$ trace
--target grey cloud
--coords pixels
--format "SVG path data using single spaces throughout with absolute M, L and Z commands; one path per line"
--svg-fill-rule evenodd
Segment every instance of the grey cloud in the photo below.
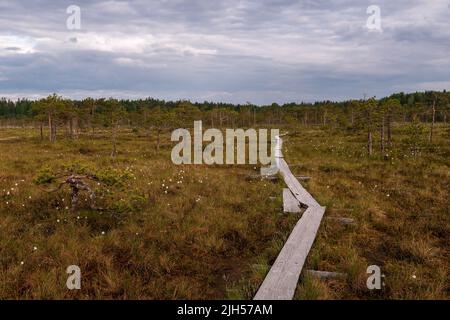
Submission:
M 425 0 L 401 1 L 378 1 L 382 11 L 383 33 L 370 32 L 364 27 L 367 18 L 366 9 L 373 1 L 341 0 L 330 1 L 320 0 L 280 0 L 260 1 L 252 0 L 206 1 L 202 0 L 114 1 L 76 1 L 82 10 L 82 30 L 75 32 L 65 28 L 66 9 L 73 1 L 42 1 L 0 1 L 0 39 L 8 43 L 0 43 L 0 67 L 3 79 L 0 83 L 0 96 L 18 94 L 37 95 L 55 91 L 76 96 L 82 95 L 115 94 L 125 96 L 147 96 L 154 93 L 162 98 L 188 98 L 263 103 L 360 97 L 365 93 L 379 96 L 389 94 L 400 88 L 405 91 L 449 83 L 450 23 L 448 5 L 443 1 L 430 2 Z
M 9 51 L 19 51 L 22 49 L 19 47 L 7 47 L 5 48 L 4 49 L 4 50 Z

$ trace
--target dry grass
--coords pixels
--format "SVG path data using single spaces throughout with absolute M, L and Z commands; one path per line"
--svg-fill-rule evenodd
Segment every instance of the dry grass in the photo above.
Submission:
M 107 132 L 99 132 L 93 137 L 86 135 L 72 141 L 59 139 L 55 145 L 39 141 L 36 131 L 28 129 L 1 129 L 0 137 L 0 299 L 163 299 L 252 298 L 299 216 L 281 214 L 281 198 L 282 182 L 251 181 L 245 177 L 256 172 L 252 166 L 174 166 L 170 160 L 171 143 L 166 135 L 159 153 L 155 152 L 155 141 L 130 130 L 121 131 L 118 145 L 119 155 L 114 161 L 110 156 L 111 146 Z M 439 127 L 433 152 L 425 152 L 418 158 L 409 157 L 402 144 L 403 128 L 396 128 L 395 145 L 389 152 L 389 157 L 374 156 L 371 160 L 365 156 L 364 136 L 314 128 L 301 128 L 298 135 L 287 138 L 285 155 L 289 164 L 301 163 L 304 167 L 294 169 L 299 174 L 313 177 L 306 186 L 320 203 L 327 206 L 326 216 L 354 218 L 358 225 L 344 226 L 331 219 L 324 219 L 306 265 L 307 269 L 346 272 L 348 279 L 323 281 L 303 276 L 295 296 L 300 299 L 411 299 L 449 298 L 449 163 L 448 132 Z M 43 167 L 56 171 L 67 166 L 122 177 L 118 183 L 92 184 L 97 196 L 97 205 L 107 210 L 101 211 L 90 209 L 88 201 L 75 213 L 69 211 L 69 189 L 48 194 L 32 181 Z M 383 291 L 369 291 L 366 287 L 366 267 L 373 264 L 379 265 L 386 276 Z M 72 264 L 80 266 L 82 273 L 82 291 L 67 291 L 65 269 Z
M 312 177 L 307 187 L 318 200 L 328 207 L 325 216 L 347 217 L 355 219 L 357 226 L 345 226 L 331 219 L 324 219 L 314 246 L 307 261 L 306 268 L 320 270 L 344 272 L 348 274 L 348 280 L 323 281 L 303 278 L 298 287 L 297 298 L 334 299 L 450 299 L 449 288 L 450 253 L 449 249 L 450 231 L 449 201 L 448 197 L 450 170 L 450 153 L 448 129 L 440 126 L 438 136 L 432 149 L 425 145 L 421 156 L 414 158 L 408 154 L 406 145 L 402 143 L 405 133 L 403 127 L 398 127 L 394 133 L 395 142 L 387 157 L 376 154 L 369 160 L 365 154 L 365 142 L 363 136 L 315 130 L 303 131 L 287 143 L 287 162 L 305 164 L 300 173 L 306 173 Z M 366 268 L 370 265 L 380 265 L 385 284 L 382 290 L 369 291 L 366 287 Z M 311 287 L 314 294 L 310 295 Z
M 236 167 L 174 166 L 170 160 L 171 143 L 166 140 L 159 154 L 155 152 L 155 142 L 127 131 L 122 132 L 118 148 L 120 152 L 116 160 L 110 158 L 111 146 L 108 137 L 99 132 L 93 140 L 88 135 L 75 141 L 59 140 L 54 146 L 34 138 L 35 132 L 24 130 L 1 130 L 0 137 L 20 136 L 20 140 L 0 142 L 0 253 L 0 298 L 50 299 L 61 298 L 120 299 L 180 299 L 242 297 L 252 294 L 264 277 L 263 272 L 245 289 L 235 288 L 240 281 L 254 276 L 253 269 L 262 267 L 265 271 L 295 222 L 295 217 L 280 214 L 280 203 L 269 200 L 281 187 L 273 183 L 245 180 L 247 174 L 255 172 L 253 167 L 245 166 Z M 100 212 L 89 208 L 88 201 L 73 214 L 69 209 L 70 194 L 67 187 L 56 193 L 48 193 L 32 182 L 40 170 L 47 167 L 56 172 L 69 165 L 95 172 L 107 172 L 126 177 L 120 184 L 91 184 L 97 195 L 97 206 L 107 209 Z M 82 270 L 82 291 L 69 291 L 66 287 L 66 267 L 77 264 Z

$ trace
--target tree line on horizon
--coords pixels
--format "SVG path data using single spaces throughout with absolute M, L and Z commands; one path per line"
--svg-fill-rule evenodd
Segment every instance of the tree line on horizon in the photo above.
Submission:
M 381 152 L 392 143 L 392 124 L 398 122 L 411 124 L 411 130 L 417 130 L 423 124 L 429 125 L 428 142 L 433 143 L 435 123 L 447 123 L 450 106 L 450 93 L 444 90 L 409 93 L 397 93 L 381 99 L 372 98 L 339 102 L 325 101 L 310 103 L 289 103 L 281 105 L 275 104 L 259 106 L 250 103 L 244 104 L 215 103 L 211 102 L 167 101 L 150 98 L 135 100 L 119 100 L 111 98 L 72 100 L 54 94 L 42 99 L 36 100 L 19 99 L 15 101 L 4 98 L 0 99 L 0 125 L 25 126 L 34 126 L 39 128 L 41 138 L 54 142 L 57 137 L 57 131 L 64 127 L 68 137 L 74 139 L 81 133 L 91 132 L 93 135 L 97 129 L 109 129 L 113 140 L 113 154 L 116 154 L 116 138 L 118 129 L 122 126 L 147 129 L 157 134 L 157 149 L 159 149 L 161 133 L 174 128 L 192 126 L 194 120 L 202 120 L 205 126 L 221 128 L 244 128 L 262 126 L 319 126 L 366 132 L 367 136 L 367 151 L 370 156 L 373 152 L 373 137 L 375 132 L 379 132 Z M 46 133 L 44 136 L 44 128 L 48 128 Z

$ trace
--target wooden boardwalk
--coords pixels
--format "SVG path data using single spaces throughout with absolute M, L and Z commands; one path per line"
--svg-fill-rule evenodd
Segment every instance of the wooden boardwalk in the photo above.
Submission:
M 282 139 L 278 137 L 275 149 L 276 163 L 285 182 L 292 194 L 298 202 L 297 204 L 307 208 L 293 230 L 255 296 L 254 300 L 291 300 L 294 296 L 300 274 L 308 254 L 311 248 L 325 211 L 325 207 L 320 206 L 307 190 L 302 186 L 292 173 L 284 159 L 281 151 L 282 145 Z M 292 206 L 292 200 L 287 194 L 285 199 L 289 199 L 289 206 Z
M 289 188 L 285 188 L 284 190 L 283 188 L 283 211 L 286 213 L 300 213 L 301 211 L 300 205 L 298 201 L 292 193 Z

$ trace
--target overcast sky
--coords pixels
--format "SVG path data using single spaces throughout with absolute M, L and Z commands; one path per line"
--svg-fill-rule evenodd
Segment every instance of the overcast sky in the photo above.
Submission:
M 93 97 L 146 97 L 236 102 L 266 103 L 333 99 L 361 98 L 365 94 L 380 97 L 394 92 L 433 89 L 450 89 L 450 0 L 389 0 L 385 1 L 345 0 L 269 0 L 217 0 L 56 1 L 52 0 L 24 1 L 0 0 L 0 96 L 15 97 L 39 97 L 55 92 L 72 98 Z M 67 7 L 73 4 L 81 7 L 81 30 L 70 30 L 66 27 Z M 366 22 L 369 16 L 366 12 L 369 5 L 378 5 L 381 10 L 381 31 L 367 29 Z

